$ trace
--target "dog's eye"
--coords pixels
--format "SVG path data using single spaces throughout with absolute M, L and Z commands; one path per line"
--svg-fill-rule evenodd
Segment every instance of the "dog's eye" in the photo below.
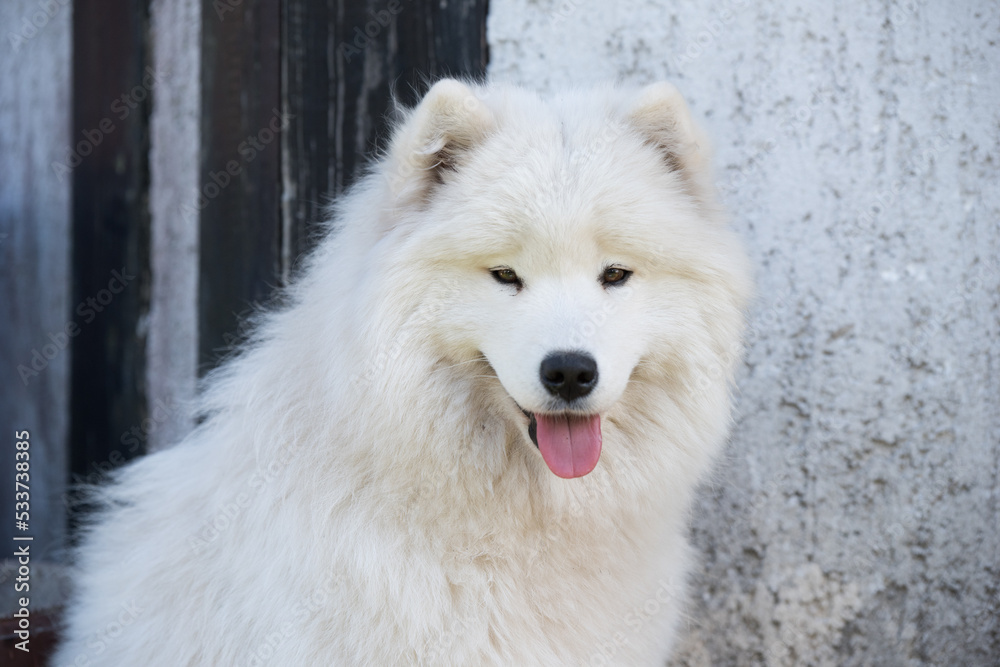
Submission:
M 601 281 L 603 285 L 620 285 L 626 282 L 633 272 L 619 267 L 607 267 L 601 277 Z
M 499 282 L 503 284 L 511 284 L 517 286 L 519 290 L 522 286 L 522 283 L 520 279 L 514 271 L 508 267 L 500 267 L 490 271 L 494 278 Z

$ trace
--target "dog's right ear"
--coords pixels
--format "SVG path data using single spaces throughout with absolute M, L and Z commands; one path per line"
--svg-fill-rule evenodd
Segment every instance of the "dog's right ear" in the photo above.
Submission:
M 391 196 L 396 205 L 420 205 L 426 202 L 433 189 L 445 181 L 448 172 L 458 169 L 466 153 L 485 137 L 494 125 L 493 115 L 470 87 L 454 79 L 443 79 L 434 84 L 397 130 L 388 151 Z

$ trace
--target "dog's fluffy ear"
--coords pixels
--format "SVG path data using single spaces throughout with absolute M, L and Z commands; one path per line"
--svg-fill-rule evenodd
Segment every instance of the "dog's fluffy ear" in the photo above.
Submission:
M 454 171 L 461 163 L 463 156 L 485 137 L 493 126 L 493 115 L 468 85 L 453 79 L 443 79 L 434 84 L 397 130 L 389 150 L 392 198 L 399 204 L 418 203 L 426 201 L 433 188 L 443 183 L 448 171 Z
M 644 86 L 633 100 L 627 112 L 628 121 L 648 143 L 659 151 L 668 170 L 677 172 L 689 193 L 701 203 L 708 205 L 714 200 L 714 189 L 711 172 L 711 152 L 707 140 L 695 122 L 685 101 L 675 86 L 665 81 Z

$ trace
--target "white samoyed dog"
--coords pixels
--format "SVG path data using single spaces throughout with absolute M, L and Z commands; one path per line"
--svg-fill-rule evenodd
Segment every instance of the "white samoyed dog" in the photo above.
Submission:
M 104 508 L 88 529 L 78 553 L 77 589 L 55 664 L 120 666 L 543 665 L 660 665 L 669 653 L 681 612 L 689 551 L 683 535 L 694 489 L 728 436 L 732 376 L 738 362 L 750 283 L 747 259 L 716 205 L 705 143 L 678 91 L 669 84 L 569 92 L 546 99 L 521 88 L 441 80 L 400 120 L 386 152 L 335 209 L 329 233 L 314 252 L 281 306 L 261 318 L 252 340 L 206 382 L 200 424 L 182 443 L 131 464 L 96 495 Z

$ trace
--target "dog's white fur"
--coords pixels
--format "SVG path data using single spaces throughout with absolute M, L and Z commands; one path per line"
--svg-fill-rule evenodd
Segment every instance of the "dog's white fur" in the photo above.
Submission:
M 677 90 L 664 82 L 637 91 L 610 88 L 559 95 L 548 101 L 520 88 L 439 81 L 398 126 L 386 154 L 339 205 L 329 234 L 279 308 L 264 317 L 253 340 L 207 382 L 202 423 L 182 444 L 129 465 L 99 496 L 106 507 L 79 550 L 78 590 L 56 665 L 500 665 L 661 664 L 675 635 L 688 556 L 683 533 L 693 490 L 724 441 L 729 424 L 729 386 L 738 355 L 749 281 L 745 256 L 714 205 L 706 146 Z M 537 373 L 543 355 L 559 349 L 584 349 L 599 362 L 599 382 L 582 407 L 603 417 L 603 453 L 595 471 L 576 480 L 552 474 L 527 435 L 526 411 L 552 409 Z M 604 287 L 597 279 L 609 263 L 634 271 L 622 287 Z M 512 267 L 525 282 L 522 290 L 496 282 L 489 269 L 500 265 Z

